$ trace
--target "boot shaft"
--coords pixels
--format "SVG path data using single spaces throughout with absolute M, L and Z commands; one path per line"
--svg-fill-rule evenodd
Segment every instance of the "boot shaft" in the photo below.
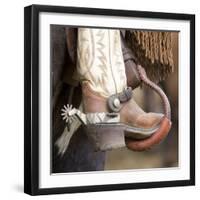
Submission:
M 89 82 L 90 86 L 94 91 L 99 93 L 102 96 L 107 97 L 113 94 L 121 92 L 126 86 L 126 82 L 127 82 L 126 78 L 125 69 L 121 47 L 120 30 L 99 29 L 83 28 L 78 28 L 78 49 L 77 53 L 78 57 L 77 70 L 81 81 L 86 80 Z

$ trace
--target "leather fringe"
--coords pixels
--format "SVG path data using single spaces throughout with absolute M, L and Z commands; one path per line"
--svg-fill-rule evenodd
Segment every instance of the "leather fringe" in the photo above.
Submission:
M 132 49 L 134 54 L 137 59 L 138 64 L 142 65 L 145 69 L 147 73 L 151 80 L 158 82 L 163 80 L 167 78 L 169 74 L 173 72 L 174 66 L 173 56 L 172 51 L 172 33 L 170 32 L 147 31 L 136 31 L 128 30 L 130 31 L 126 31 L 126 36 L 125 36 L 127 43 L 131 49 Z

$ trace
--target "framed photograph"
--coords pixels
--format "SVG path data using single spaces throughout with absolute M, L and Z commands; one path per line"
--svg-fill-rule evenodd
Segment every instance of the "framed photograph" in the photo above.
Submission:
M 24 87 L 25 92 L 24 135 L 24 192 L 33 195 L 67 193 L 150 188 L 195 185 L 195 16 L 191 14 L 183 14 L 122 10 L 36 5 L 25 7 L 24 26 L 24 68 L 25 72 Z

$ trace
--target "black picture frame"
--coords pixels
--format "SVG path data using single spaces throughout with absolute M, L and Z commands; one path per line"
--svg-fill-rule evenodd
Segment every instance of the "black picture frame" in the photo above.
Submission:
M 92 8 L 70 7 L 39 5 L 33 5 L 25 7 L 24 12 L 24 192 L 31 195 L 57 194 L 62 193 L 92 192 L 97 191 L 122 190 L 135 189 L 165 187 L 195 185 L 195 15 L 187 14 L 163 13 L 159 12 L 133 11 L 122 10 L 100 9 Z M 190 24 L 190 176 L 189 180 L 164 181 L 160 182 L 152 182 L 120 184 L 98 185 L 73 187 L 39 188 L 39 12 L 62 13 L 70 13 L 83 14 L 113 16 L 136 17 L 157 19 L 182 20 L 187 20 Z

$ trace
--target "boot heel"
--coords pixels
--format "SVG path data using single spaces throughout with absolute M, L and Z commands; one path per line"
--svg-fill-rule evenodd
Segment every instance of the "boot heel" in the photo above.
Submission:
M 125 143 L 124 130 L 123 126 L 120 125 L 100 124 L 91 125 L 93 124 L 86 126 L 85 125 L 85 129 L 88 137 L 94 145 L 96 151 L 103 151 L 115 149 L 123 147 L 127 146 L 126 145 Z

